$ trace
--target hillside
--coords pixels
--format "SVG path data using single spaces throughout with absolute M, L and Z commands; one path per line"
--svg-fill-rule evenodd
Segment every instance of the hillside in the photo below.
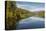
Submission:
M 6 29 L 15 29 L 15 26 L 17 25 L 15 25 L 17 21 L 21 20 L 22 19 L 27 18 L 34 15 L 35 14 L 24 9 L 18 8 L 17 7 L 14 11 L 10 8 L 11 9 L 7 8 L 6 15 Z M 11 10 L 12 10 L 12 11 L 11 12 Z
M 40 17 L 45 18 L 45 11 L 39 11 L 37 15 Z
M 19 14 L 21 18 L 26 18 L 34 15 L 34 13 L 24 9 L 18 8 L 16 10 L 16 15 L 18 15 Z
M 42 10 L 34 12 L 36 16 L 37 15 L 38 17 L 45 18 L 45 10 Z

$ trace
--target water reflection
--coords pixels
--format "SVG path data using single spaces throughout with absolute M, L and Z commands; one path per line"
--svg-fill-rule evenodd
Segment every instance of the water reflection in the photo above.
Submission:
M 44 28 L 44 18 L 36 17 L 32 16 L 34 17 L 30 17 L 25 19 L 20 20 L 17 27 L 15 28 L 18 29 L 28 29 L 39 28 Z

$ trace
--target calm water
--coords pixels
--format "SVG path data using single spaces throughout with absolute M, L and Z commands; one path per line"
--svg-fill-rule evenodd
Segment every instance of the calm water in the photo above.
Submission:
M 44 18 L 34 17 L 30 17 L 25 19 L 20 20 L 17 24 L 16 29 L 29 29 L 40 28 L 44 28 Z

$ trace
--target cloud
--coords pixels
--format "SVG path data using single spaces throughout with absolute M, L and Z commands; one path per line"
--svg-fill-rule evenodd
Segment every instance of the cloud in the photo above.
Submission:
M 29 2 L 34 2 L 45 3 L 45 0 L 16 0 L 14 1 L 18 1 Z
M 40 11 L 41 10 L 42 11 L 42 10 L 45 10 L 45 8 L 36 8 L 35 9 L 33 7 L 35 7 L 35 6 L 32 6 L 31 8 L 26 8 L 28 5 L 20 5 L 20 4 L 16 4 L 16 5 L 18 8 L 24 9 L 29 11 L 31 11 L 31 12 Z M 25 6 L 26 6 L 26 7 Z M 32 8 L 32 9 L 31 8 Z

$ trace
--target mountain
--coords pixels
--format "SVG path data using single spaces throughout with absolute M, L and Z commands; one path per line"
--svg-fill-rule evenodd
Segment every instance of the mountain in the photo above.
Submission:
M 34 15 L 37 15 L 39 17 L 45 18 L 45 10 L 41 10 L 33 12 L 36 14 Z
M 45 18 L 45 11 L 39 11 L 37 15 L 40 17 Z
M 22 19 L 24 19 L 34 15 L 35 14 L 31 12 L 24 9 L 19 8 L 15 8 L 15 10 L 14 10 L 11 8 L 7 8 L 6 13 L 6 29 L 15 29 L 16 23 L 17 22 Z
M 16 9 L 16 13 L 20 15 L 21 18 L 26 18 L 32 16 L 33 16 L 34 13 L 24 9 L 18 8 Z

